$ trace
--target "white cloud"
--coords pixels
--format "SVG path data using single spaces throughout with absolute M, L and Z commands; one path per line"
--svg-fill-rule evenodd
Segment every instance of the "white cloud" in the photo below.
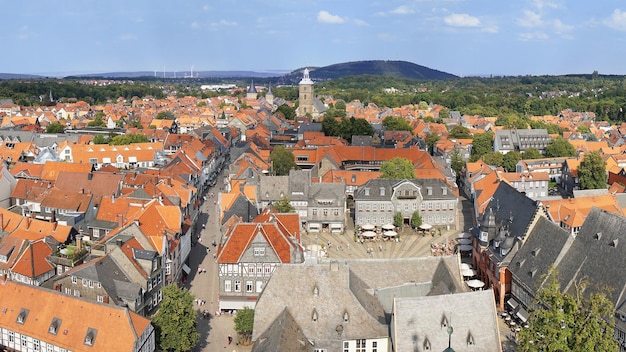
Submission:
M 452 14 L 444 17 L 444 22 L 448 25 L 456 27 L 476 27 L 480 26 L 480 20 L 476 17 L 466 14 Z
M 529 10 L 525 10 L 523 11 L 524 15 L 523 17 L 516 20 L 519 25 L 523 27 L 529 28 L 533 28 L 540 27 L 544 25 L 544 19 L 543 21 L 542 16 L 540 13 Z
M 369 26 L 369 25 L 366 21 L 358 19 L 355 19 L 353 20 L 356 25 L 361 26 Z
M 390 11 L 391 14 L 396 14 L 401 15 L 412 14 L 416 12 L 411 8 L 405 5 L 402 5 Z
M 533 0 L 532 2 L 535 7 L 539 9 L 548 8 L 558 8 L 560 5 L 557 3 L 552 1 L 544 0 Z
M 626 11 L 622 11 L 619 9 L 615 9 L 610 17 L 604 20 L 603 24 L 611 28 L 622 31 L 626 31 Z
M 482 31 L 488 33 L 498 33 L 499 29 L 500 28 L 496 25 L 489 25 L 491 26 L 486 26 L 482 28 Z
M 519 38 L 522 42 L 523 41 L 545 40 L 548 39 L 548 35 L 542 32 L 531 32 L 529 33 L 524 33 L 520 34 Z
M 137 37 L 135 35 L 126 33 L 120 36 L 119 39 L 123 41 L 132 41 L 137 40 Z
M 574 29 L 574 26 L 564 24 L 560 19 L 555 19 L 553 22 L 554 29 L 556 33 L 560 34 L 564 34 Z
M 342 17 L 335 15 L 333 15 L 326 11 L 322 10 L 318 14 L 317 18 L 318 22 L 336 24 L 340 24 L 345 22 L 345 21 Z

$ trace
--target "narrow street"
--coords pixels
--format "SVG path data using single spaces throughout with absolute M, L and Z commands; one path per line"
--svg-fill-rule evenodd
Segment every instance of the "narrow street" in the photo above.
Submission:
M 196 236 L 191 240 L 194 244 L 191 250 L 189 264 L 191 271 L 185 285 L 200 303 L 194 301 L 194 307 L 198 313 L 198 330 L 200 334 L 200 339 L 193 351 L 200 352 L 219 351 L 219 350 L 243 352 L 250 351 L 252 347 L 246 346 L 245 348 L 236 344 L 236 333 L 234 329 L 233 316 L 227 315 L 216 316 L 215 314 L 218 309 L 219 281 L 217 265 L 214 258 L 217 250 L 212 241 L 218 244 L 220 237 L 219 208 L 216 203 L 219 191 L 223 186 L 223 173 L 220 173 L 216 181 L 216 185 L 207 191 L 206 200 L 201 206 L 201 213 L 197 221 Z M 229 335 L 235 339 L 229 347 L 228 342 Z M 205 318 L 203 313 L 205 310 L 210 314 L 210 318 Z M 205 223 L 205 228 L 201 227 Z

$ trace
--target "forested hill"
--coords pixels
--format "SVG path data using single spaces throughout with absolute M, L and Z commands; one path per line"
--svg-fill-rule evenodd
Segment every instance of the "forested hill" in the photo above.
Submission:
M 365 75 L 372 75 L 391 76 L 405 79 L 438 80 L 459 78 L 455 75 L 405 61 L 395 61 L 374 60 L 370 61 L 359 61 L 335 64 L 323 67 L 310 67 L 311 77 L 314 81 L 322 81 L 350 76 Z M 296 84 L 302 77 L 303 68 L 292 72 L 284 77 Z

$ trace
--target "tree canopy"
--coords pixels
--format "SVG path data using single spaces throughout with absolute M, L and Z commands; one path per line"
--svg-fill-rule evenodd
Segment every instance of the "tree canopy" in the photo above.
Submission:
M 606 163 L 598 151 L 594 151 L 584 155 L 584 160 L 579 164 L 578 169 L 579 185 L 580 189 L 599 189 L 606 188 L 607 184 L 606 167 Z
M 242 339 L 247 343 L 249 343 L 253 331 L 254 319 L 254 310 L 248 307 L 244 307 L 243 309 L 238 310 L 234 319 L 235 331 L 242 336 Z
M 65 128 L 61 123 L 56 122 L 49 124 L 46 128 L 46 133 L 63 133 Z
M 539 151 L 538 149 L 534 148 L 527 148 L 522 154 L 522 158 L 523 160 L 538 159 L 543 158 L 543 156 Z
M 109 140 L 109 145 L 128 145 L 134 143 L 144 143 L 148 142 L 148 138 L 146 135 L 140 134 L 127 134 L 123 135 L 119 135 L 114 137 Z
M 498 152 L 490 152 L 488 153 L 483 155 L 482 160 L 487 164 L 495 167 L 499 167 L 503 166 L 504 155 Z
M 329 115 L 325 115 L 322 121 L 322 131 L 328 136 L 338 136 L 343 138 L 350 143 L 352 135 L 367 135 L 371 136 L 375 133 L 373 127 L 365 119 L 350 117 L 352 118 L 345 118 L 337 119 Z
M 176 284 L 171 284 L 162 288 L 163 300 L 157 313 L 152 320 L 156 330 L 157 345 L 163 350 L 181 352 L 190 350 L 199 342 L 200 335 L 197 331 L 196 313 L 193 306 L 194 296 L 186 289 L 179 288 Z
M 528 323 L 530 328 L 521 330 L 519 337 L 520 342 L 519 346 L 522 352 L 538 351 L 555 352 L 569 351 L 574 352 L 601 351 L 618 351 L 617 342 L 614 338 L 614 308 L 604 289 L 590 293 L 584 292 L 591 290 L 586 282 L 575 283 L 574 288 L 575 292 L 571 294 L 562 292 L 558 279 L 558 272 L 552 268 L 543 287 L 538 290 L 534 304 L 538 308 L 531 312 Z
M 457 176 L 458 177 L 466 163 L 463 159 L 461 154 L 458 149 L 454 149 L 450 155 L 451 161 L 451 167 Z
M 288 198 L 284 197 L 282 199 L 277 201 L 273 203 L 274 208 L 280 213 L 291 213 L 295 212 L 295 208 L 290 204 L 290 200 Z
M 509 152 L 503 155 L 502 165 L 506 171 L 511 172 L 515 172 L 516 168 L 516 164 L 522 159 L 522 156 L 520 152 L 513 151 L 509 151 Z
M 418 210 L 414 211 L 410 220 L 411 225 L 413 228 L 417 228 L 421 225 L 423 220 L 419 212 Z
M 274 174 L 278 176 L 284 175 L 288 175 L 291 169 L 296 169 L 297 165 L 295 162 L 295 158 L 294 154 L 283 146 L 276 146 L 270 154 L 270 158 Z
M 407 119 L 400 117 L 387 116 L 383 119 L 382 123 L 386 130 L 401 131 L 408 131 L 412 132 L 412 128 L 409 121 Z
M 566 139 L 560 136 L 558 136 L 550 141 L 546 148 L 545 152 L 545 156 L 550 158 L 555 157 L 569 157 L 576 156 L 577 152 L 573 145 Z
M 174 114 L 170 111 L 162 111 L 157 114 L 156 119 L 161 120 L 174 120 L 175 118 Z
M 473 144 L 472 151 L 472 160 L 475 161 L 481 159 L 484 155 L 488 153 L 493 152 L 493 132 L 484 132 L 486 133 L 481 133 L 474 135 L 473 141 L 472 146 Z
M 401 228 L 403 225 L 403 216 L 401 212 L 398 212 L 394 214 L 393 221 L 393 225 L 398 228 Z
M 405 158 L 397 157 L 392 158 L 392 159 L 385 161 L 381 164 L 380 170 L 381 174 L 380 178 L 401 179 L 410 179 L 415 178 L 415 172 L 411 161 Z
M 455 125 L 449 132 L 449 138 L 470 139 L 473 137 L 473 136 L 469 129 L 461 125 Z

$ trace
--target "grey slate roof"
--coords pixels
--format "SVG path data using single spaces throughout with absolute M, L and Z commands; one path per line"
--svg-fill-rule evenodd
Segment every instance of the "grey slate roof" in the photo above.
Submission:
M 376 178 L 370 180 L 358 188 L 354 195 L 354 200 L 364 200 L 373 201 L 378 200 L 383 201 L 390 200 L 393 193 L 394 188 L 404 182 L 410 182 L 421 188 L 421 195 L 424 200 L 454 199 L 457 197 L 449 190 L 449 186 L 441 179 L 390 179 Z M 428 187 L 432 187 L 432 194 L 429 196 L 427 191 Z M 385 188 L 384 196 L 380 194 L 380 187 Z M 365 194 L 365 190 L 369 188 L 369 195 Z M 445 195 L 442 193 L 444 188 L 447 190 Z
M 252 352 L 313 352 L 314 348 L 306 338 L 287 307 L 286 306 L 270 326 L 255 342 L 252 348 Z
M 532 230 L 529 234 L 524 244 L 517 252 L 513 258 L 508 268 L 517 281 L 522 283 L 528 288 L 534 291 L 541 285 L 543 276 L 548 273 L 549 267 L 553 264 L 558 263 L 574 241 L 574 237 L 554 223 L 542 216 L 538 220 Z
M 253 341 L 258 340 L 259 336 L 269 328 L 277 315 L 285 307 L 289 307 L 297 324 L 302 328 L 302 332 L 309 340 L 314 341 L 316 348 L 325 348 L 331 351 L 340 351 L 342 339 L 373 338 L 388 337 L 387 326 L 384 322 L 384 315 L 382 307 L 374 303 L 363 305 L 356 295 L 363 296 L 362 287 L 351 287 L 350 274 L 348 265 L 335 263 L 332 265 L 282 265 L 276 269 L 256 305 L 253 337 Z M 337 327 L 342 324 L 342 335 L 338 338 Z M 344 316 L 347 311 L 350 321 L 344 322 Z
M 141 289 L 140 285 L 131 281 L 131 279 L 125 275 L 124 271 L 119 267 L 111 257 L 106 256 L 101 259 L 81 265 L 77 270 L 71 273 L 80 279 L 84 278 L 96 282 L 100 282 L 117 306 L 124 303 L 123 299 L 135 301 Z
M 592 208 L 587 217 L 567 254 L 557 267 L 560 275 L 560 283 L 565 290 L 573 290 L 573 283 L 582 280 L 588 280 L 590 287 L 601 287 L 605 285 L 613 289 L 607 296 L 616 307 L 622 306 L 626 298 L 626 276 L 623 271 L 626 266 L 626 218 L 597 208 Z M 592 290 L 585 290 L 586 293 Z
M 448 326 L 454 328 L 450 337 L 450 347 L 455 351 L 487 352 L 500 351 L 500 341 L 493 292 L 488 290 L 456 294 L 407 298 L 400 298 L 396 299 L 395 334 L 397 351 L 410 351 L 417 352 L 426 351 L 424 344 L 427 339 L 430 343 L 430 351 L 442 351 L 448 347 Z M 443 325 L 444 316 L 448 323 Z M 470 338 L 473 343 L 469 345 Z
M 289 176 L 261 176 L 259 184 L 259 193 L 258 198 L 262 201 L 270 201 L 282 198 L 281 192 L 285 198 L 289 195 L 288 191 L 289 187 Z
M 508 224 L 512 235 L 518 237 L 524 235 L 537 209 L 537 203 L 520 192 L 505 182 L 500 182 L 488 206 L 492 208 L 495 215 L 497 225 Z
M 228 221 L 232 216 L 236 215 L 240 217 L 244 222 L 250 222 L 259 215 L 258 211 L 255 205 L 251 203 L 247 197 L 240 193 L 232 204 L 230 208 L 224 211 L 224 214 L 222 224 Z
M 330 351 L 337 351 L 341 349 L 340 341 L 348 339 L 384 337 L 388 337 L 387 321 L 394 295 L 413 296 L 433 295 L 438 292 L 455 293 L 467 291 L 461 276 L 457 256 L 448 257 L 429 257 L 398 259 L 366 259 L 316 264 L 281 265 L 273 274 L 256 305 L 253 338 L 255 342 L 271 325 L 279 312 L 288 307 L 296 323 L 308 339 L 315 342 L 315 348 L 326 348 Z M 337 337 L 336 327 L 342 325 L 343 330 L 341 339 Z M 314 309 L 319 319 L 314 322 L 312 318 Z M 348 312 L 349 322 L 344 322 L 344 312 Z

